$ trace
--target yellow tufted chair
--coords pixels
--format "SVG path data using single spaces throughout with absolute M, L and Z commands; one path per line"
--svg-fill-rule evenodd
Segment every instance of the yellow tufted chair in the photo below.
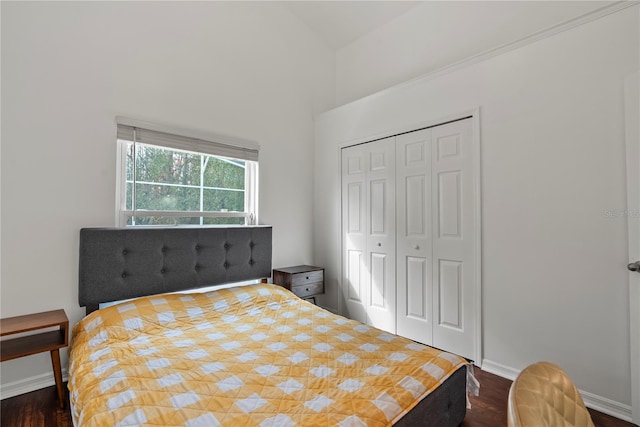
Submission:
M 527 367 L 521 372 L 511 386 L 508 399 L 508 427 L 593 427 L 594 425 L 581 397 L 576 387 L 568 376 L 560 367 L 548 362 L 538 362 Z

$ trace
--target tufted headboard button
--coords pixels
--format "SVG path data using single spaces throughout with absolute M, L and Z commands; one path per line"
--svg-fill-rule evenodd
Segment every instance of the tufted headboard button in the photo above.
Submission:
M 122 252 L 122 255 L 127 255 L 128 252 L 125 248 Z
M 223 265 L 225 269 L 229 267 L 229 266 L 228 262 L 225 261 Z

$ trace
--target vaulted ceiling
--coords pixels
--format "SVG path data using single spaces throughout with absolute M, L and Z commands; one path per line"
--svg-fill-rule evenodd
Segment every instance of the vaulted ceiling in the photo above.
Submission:
M 385 1 L 355 0 L 330 1 L 318 0 L 314 1 L 282 1 L 281 4 L 313 30 L 331 49 L 338 50 L 368 33 L 417 7 L 425 7 L 433 9 L 434 13 L 441 13 L 443 6 L 458 11 L 465 11 L 465 3 L 475 6 L 468 9 L 475 9 L 482 0 L 468 1 L 456 1 L 452 0 L 436 1 L 431 0 L 401 1 L 389 0 Z M 537 1 L 511 1 L 505 2 L 485 1 L 489 4 L 502 3 L 504 16 L 498 19 L 511 21 L 509 27 L 517 28 L 520 21 L 524 27 L 540 30 L 612 3 L 611 1 L 577 1 L 573 0 L 563 1 Z M 510 41 L 507 31 L 504 42 Z M 488 25 L 494 24 L 488 21 Z
M 421 3 L 421 1 L 285 1 L 281 3 L 320 36 L 330 47 L 337 50 L 376 28 L 390 21 Z

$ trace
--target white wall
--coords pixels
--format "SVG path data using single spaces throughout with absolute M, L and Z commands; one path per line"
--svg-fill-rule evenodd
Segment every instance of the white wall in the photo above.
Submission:
M 84 314 L 77 304 L 78 234 L 80 227 L 115 225 L 116 115 L 207 132 L 223 133 L 260 142 L 260 220 L 274 227 L 274 267 L 312 262 L 313 115 L 334 105 L 334 54 L 286 9 L 275 3 L 215 2 L 2 2 L 2 168 L 1 317 L 64 308 L 73 324 Z M 1 387 L 15 389 L 26 380 L 52 380 L 49 356 L 44 354 L 2 363 Z
M 579 387 L 622 413 L 630 415 L 629 346 L 626 234 L 625 219 L 606 217 L 605 211 L 625 210 L 623 78 L 638 68 L 638 5 L 499 55 L 433 78 L 429 76 L 378 93 L 317 116 L 316 125 L 315 168 L 315 262 L 327 268 L 329 292 L 320 302 L 333 309 L 338 308 L 340 267 L 340 144 L 385 135 L 431 123 L 480 107 L 482 180 L 482 293 L 484 362 L 512 373 L 537 360 L 551 360 L 566 368 Z M 376 33 L 358 41 L 358 45 L 349 50 L 353 63 L 343 66 L 338 57 L 338 75 L 354 89 L 358 80 L 376 79 L 370 87 L 383 87 L 389 74 L 393 80 L 403 78 L 405 72 L 364 47 L 376 42 Z M 386 34 L 385 45 L 403 44 L 404 35 Z M 404 20 L 405 32 L 417 32 L 416 24 Z M 338 99 L 351 98 L 352 92 L 338 93 Z M 367 83 L 355 88 L 353 94 L 366 89 Z M 374 77 L 360 70 L 373 70 Z

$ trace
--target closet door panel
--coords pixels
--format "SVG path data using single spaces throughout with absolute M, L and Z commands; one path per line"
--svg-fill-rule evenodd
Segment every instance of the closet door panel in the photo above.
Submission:
M 461 195 L 461 190 L 462 170 L 451 170 L 445 172 L 439 173 L 437 177 L 438 191 L 438 199 L 437 203 L 438 209 L 438 237 L 442 239 L 458 239 L 462 238 L 461 233 L 462 210 Z
M 433 306 L 431 235 L 431 131 L 428 129 L 400 135 L 396 138 L 397 251 L 397 334 L 427 344 L 432 343 L 432 324 Z
M 370 261 L 371 269 L 371 277 L 372 281 L 370 291 L 371 298 L 370 305 L 373 308 L 380 309 L 385 311 L 388 310 L 388 296 L 389 287 L 386 278 L 386 271 L 388 264 L 387 255 L 374 252 L 371 252 L 371 257 Z
M 422 322 L 428 322 L 431 311 L 428 306 L 430 300 L 428 297 L 428 279 L 430 270 L 426 258 L 407 256 L 404 268 L 406 272 L 406 281 L 398 285 L 405 287 L 406 301 L 403 301 L 405 306 L 401 312 L 408 318 Z
M 404 183 L 399 183 L 404 186 L 403 198 L 405 207 L 403 220 L 405 228 L 405 237 L 414 237 L 419 238 L 426 235 L 427 218 L 425 197 L 427 186 L 427 180 L 425 174 L 418 174 L 404 177 Z
M 366 164 L 365 152 L 362 146 L 355 146 L 342 149 L 342 215 L 343 255 L 342 294 L 344 303 L 342 307 L 342 313 L 349 317 L 362 322 L 367 322 L 367 312 L 366 307 L 368 280 L 366 246 L 367 223 L 366 218 Z
M 390 233 L 390 229 L 388 231 L 389 221 L 387 209 L 385 209 L 385 200 L 388 196 L 387 185 L 388 187 L 388 179 L 384 179 L 370 180 L 369 185 L 370 191 L 369 195 L 370 203 L 369 217 L 370 225 L 370 236 L 380 236 L 387 237 Z
M 438 274 L 439 278 L 438 287 L 438 293 L 439 315 L 438 324 L 460 330 L 462 329 L 462 314 L 461 309 L 463 305 L 461 300 L 462 294 L 462 263 L 458 261 L 454 261 L 439 259 Z
M 433 252 L 433 299 L 434 303 L 433 346 L 465 356 L 473 358 L 475 339 L 475 314 L 474 249 L 475 245 L 473 229 L 474 209 L 472 143 L 472 133 L 471 120 L 468 119 L 432 128 L 432 180 L 433 226 L 434 234 L 432 242 Z
M 367 217 L 367 227 L 366 246 L 369 277 L 367 293 L 367 309 L 368 324 L 392 333 L 396 333 L 396 324 L 395 253 L 396 249 L 395 240 L 395 138 L 391 137 L 363 145 L 366 155 L 366 171 L 367 195 L 366 205 Z
M 364 232 L 364 223 L 362 222 L 364 205 L 362 203 L 364 190 L 362 182 L 350 182 L 347 186 L 347 195 L 348 201 L 346 205 L 347 213 L 347 219 L 346 224 L 347 232 L 351 234 L 358 234 L 362 235 Z
M 346 256 L 347 262 L 346 261 L 347 287 L 346 298 L 348 302 L 362 305 L 363 301 L 362 293 L 363 291 L 363 283 L 365 279 L 365 272 L 363 266 L 365 262 L 364 255 L 362 251 L 350 249 L 347 252 Z

